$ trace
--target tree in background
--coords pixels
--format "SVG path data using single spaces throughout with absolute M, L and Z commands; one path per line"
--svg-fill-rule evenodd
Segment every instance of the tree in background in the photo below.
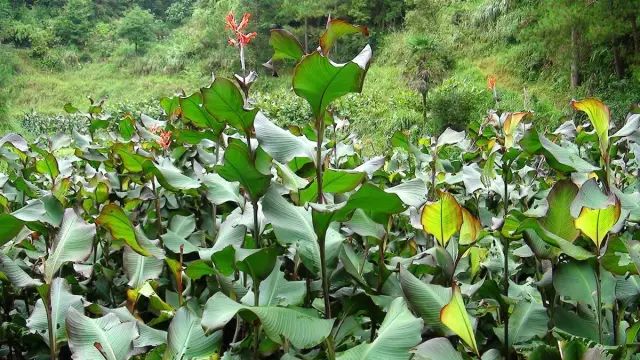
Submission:
M 88 0 L 69 0 L 64 6 L 64 8 L 54 25 L 54 31 L 60 42 L 66 44 L 71 44 L 82 47 L 86 44 L 95 19 L 95 8 L 93 2 Z
M 143 47 L 155 37 L 154 28 L 155 20 L 153 14 L 147 10 L 144 10 L 137 6 L 135 6 L 127 12 L 121 20 L 118 29 L 119 36 L 131 42 L 135 45 L 135 52 L 138 53 L 139 49 Z

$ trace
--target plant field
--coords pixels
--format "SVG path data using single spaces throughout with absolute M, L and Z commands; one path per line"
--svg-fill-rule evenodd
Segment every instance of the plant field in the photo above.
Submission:
M 364 359 L 368 360 L 561 359 L 639 359 L 640 244 L 637 240 L 640 217 L 640 114 L 630 114 L 624 119 L 612 119 L 608 107 L 595 97 L 573 101 L 576 116 L 548 134 L 536 128 L 531 112 L 488 112 L 486 117 L 471 122 L 464 131 L 446 129 L 437 137 L 400 131 L 385 134 L 389 151 L 379 156 L 366 156 L 361 141 L 349 131 L 353 125 L 333 112 L 335 104 L 362 90 L 373 53 L 366 41 L 368 29 L 335 19 L 329 21 L 314 50 L 308 53 L 290 31 L 271 30 L 272 66 L 295 63 L 291 85 L 295 94 L 311 106 L 309 123 L 279 127 L 256 106 L 251 90 L 257 75 L 245 67 L 245 48 L 256 34 L 246 32 L 249 16 L 236 20 L 231 12 L 225 19 L 231 43 L 239 53 L 241 70 L 229 77 L 219 76 L 197 92 L 161 99 L 163 114 L 157 117 L 134 113 L 107 114 L 101 101 L 91 101 L 88 108 L 66 104 L 64 110 L 86 120 L 87 128 L 29 140 L 15 133 L 0 138 L 0 282 L 2 290 L 0 359 Z M 330 60 L 336 40 L 348 34 L 362 40 L 363 49 L 344 65 Z M 495 78 L 487 79 L 499 109 Z

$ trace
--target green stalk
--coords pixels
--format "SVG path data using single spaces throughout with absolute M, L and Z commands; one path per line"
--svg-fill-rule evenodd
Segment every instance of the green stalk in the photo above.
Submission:
M 601 267 L 599 250 L 598 248 L 596 258 L 596 283 L 597 305 L 596 303 L 597 309 L 598 333 L 599 341 L 600 344 L 603 344 L 602 325 L 602 314 L 601 291 L 601 284 L 600 265 Z
M 504 264 L 503 285 L 505 298 L 508 298 L 509 282 L 508 256 L 509 254 L 509 242 L 507 237 L 503 235 L 503 250 Z M 504 317 L 504 351 L 505 359 L 510 360 L 509 335 L 509 305 L 507 304 L 504 310 L 503 319 Z M 504 191 L 503 200 L 504 214 L 502 228 L 506 221 L 508 209 L 508 189 L 506 171 L 510 168 L 505 161 L 503 164 L 503 174 Z
M 152 180 L 152 190 L 154 194 L 155 200 L 156 222 L 157 230 L 159 235 L 163 233 L 161 216 L 160 214 L 161 212 L 160 201 L 156 187 L 155 182 L 156 181 L 155 176 Z
M 323 188 L 323 181 L 322 176 L 323 172 L 322 155 L 322 144 L 324 132 L 324 127 L 322 122 L 323 120 L 321 115 L 316 120 L 317 139 L 316 148 L 316 173 L 317 193 L 318 203 L 324 203 Z
M 48 332 L 50 352 L 50 357 L 52 360 L 56 360 L 57 356 L 56 342 L 56 338 L 53 331 L 52 316 L 51 300 L 52 302 L 51 295 L 51 285 L 47 283 L 47 295 L 46 293 L 47 300 L 45 306 L 47 318 Z
M 326 259 L 325 242 L 325 236 L 323 235 L 318 239 L 319 243 L 320 256 L 321 266 L 321 276 L 322 280 L 323 296 L 325 308 L 325 318 L 328 319 L 332 318 L 331 311 L 329 293 L 329 281 L 327 273 Z

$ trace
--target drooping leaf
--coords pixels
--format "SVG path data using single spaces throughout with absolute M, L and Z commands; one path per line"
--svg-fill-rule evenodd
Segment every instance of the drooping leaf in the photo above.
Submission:
M 133 340 L 139 336 L 136 323 L 131 321 L 127 322 L 121 322 L 115 314 L 108 314 L 103 317 L 95 319 L 90 318 L 74 308 L 69 308 L 66 320 L 66 326 L 69 340 L 68 343 L 75 360 L 87 359 L 125 360 L 129 357 L 129 353 L 133 348 Z
M 598 136 L 600 149 L 603 158 L 608 160 L 609 135 L 608 133 L 610 121 L 610 111 L 608 107 L 598 99 L 592 98 L 587 98 L 579 101 L 573 100 L 571 101 L 571 105 L 574 109 L 586 113 L 594 128 Z
M 444 328 L 440 320 L 440 313 L 443 307 L 448 304 L 452 296 L 451 289 L 443 287 L 439 285 L 426 283 L 418 279 L 409 271 L 401 267 L 399 274 L 401 287 L 405 297 L 409 305 L 424 321 L 426 326 L 430 327 L 439 332 L 443 332 Z
M 89 257 L 92 251 L 93 239 L 96 233 L 96 228 L 94 224 L 89 224 L 77 215 L 73 209 L 66 209 L 61 227 L 58 232 L 53 242 L 51 251 L 45 263 L 45 278 L 48 283 L 54 278 L 55 274 L 64 263 L 70 261 L 82 261 Z
M 335 42 L 340 38 L 346 35 L 361 33 L 364 37 L 369 35 L 368 28 L 365 26 L 361 26 L 353 25 L 344 20 L 338 19 L 332 19 L 327 24 L 326 29 L 320 38 L 320 45 L 323 55 L 328 55 Z
M 227 323 L 238 313 L 242 316 L 250 314 L 258 318 L 266 334 L 272 342 L 281 344 L 285 338 L 296 348 L 305 349 L 313 347 L 321 343 L 330 334 L 334 320 L 321 319 L 301 309 L 286 308 L 271 306 L 263 306 L 255 307 L 243 305 L 235 302 L 219 291 L 211 297 L 206 303 L 201 326 L 209 333 L 221 328 Z
M 309 104 L 316 119 L 323 115 L 328 105 L 334 100 L 348 93 L 357 92 L 361 91 L 365 76 L 371 56 L 371 48 L 367 45 L 359 55 L 353 60 L 345 64 L 335 65 L 326 57 L 317 52 L 304 56 L 295 69 L 293 79 L 293 87 L 296 94 L 306 99 Z
M 40 286 L 43 283 L 39 280 L 33 278 L 29 275 L 13 260 L 8 256 L 2 252 L 0 252 L 0 273 L 3 273 L 11 283 L 14 286 L 19 288 L 26 287 Z
M 271 59 L 272 61 L 279 60 L 289 59 L 297 61 L 305 54 L 302 46 L 298 40 L 296 39 L 294 35 L 287 31 L 282 29 L 273 29 L 270 33 L 269 43 L 275 51 Z
M 254 125 L 256 137 L 261 147 L 278 162 L 285 164 L 297 157 L 315 159 L 315 144 L 307 139 L 303 136 L 297 136 L 275 125 L 260 112 L 256 116 Z
M 210 356 L 218 352 L 220 342 L 222 338 L 222 332 L 218 331 L 207 336 L 202 329 L 200 316 L 199 317 L 186 307 L 181 307 L 177 312 L 169 326 L 167 340 L 167 347 L 163 359 L 167 360 L 174 359 L 190 359 Z
M 452 296 L 450 302 L 441 309 L 440 318 L 441 322 L 457 335 L 468 345 L 471 350 L 477 354 L 479 353 L 474 332 L 469 315 L 466 309 L 459 286 L 454 286 Z
M 70 308 L 82 312 L 84 308 L 82 301 L 82 296 L 72 294 L 69 285 L 65 279 L 61 278 L 57 278 L 53 280 L 50 288 L 51 294 L 51 318 L 55 335 L 56 343 L 66 342 L 67 334 L 65 323 Z M 47 314 L 43 300 L 39 299 L 36 303 L 33 311 L 27 321 L 26 325 L 30 330 L 39 334 L 49 346 L 49 338 Z
M 464 207 L 460 207 L 461 209 L 463 219 L 462 224 L 460 229 L 459 242 L 460 245 L 467 245 L 475 242 L 478 238 L 482 229 L 482 226 L 479 220 L 474 216 L 466 209 Z
M 433 236 L 437 239 L 441 246 L 445 246 L 453 235 L 460 231 L 463 221 L 463 216 L 461 208 L 454 197 L 448 193 L 441 193 L 439 200 L 430 204 L 426 204 L 423 208 L 421 216 L 421 222 L 425 231 Z
M 150 252 L 139 244 L 136 235 L 133 225 L 122 209 L 117 204 L 107 204 L 102 210 L 96 221 L 97 224 L 106 228 L 114 239 L 122 240 L 140 255 L 147 256 L 151 255 Z
M 394 299 L 389 306 L 389 309 L 383 321 L 378 330 L 376 338 L 373 342 L 360 344 L 342 353 L 338 354 L 337 360 L 354 360 L 367 359 L 371 360 L 402 359 L 410 359 L 411 356 L 410 349 L 417 345 L 421 340 L 420 332 L 422 328 L 423 324 L 422 320 L 414 316 L 409 310 L 403 298 L 399 297 Z

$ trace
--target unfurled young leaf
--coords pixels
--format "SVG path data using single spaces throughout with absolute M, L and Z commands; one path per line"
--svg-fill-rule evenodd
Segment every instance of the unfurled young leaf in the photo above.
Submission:
M 441 246 L 445 246 L 453 235 L 460 231 L 463 221 L 463 214 L 460 206 L 454 197 L 448 193 L 441 193 L 438 201 L 425 205 L 422 211 L 421 218 L 421 223 L 425 231 L 435 237 Z
M 323 55 L 326 57 L 337 40 L 342 37 L 347 35 L 360 33 L 364 36 L 369 36 L 369 32 L 367 26 L 361 26 L 353 25 L 341 19 L 333 19 L 328 22 L 325 32 L 320 36 L 320 45 Z
M 575 109 L 586 113 L 594 128 L 598 136 L 601 155 L 603 159 L 608 160 L 609 136 L 608 132 L 610 124 L 610 110 L 606 105 L 596 98 L 587 98 L 579 101 L 573 100 L 571 102 L 571 106 Z
M 585 235 L 595 243 L 598 252 L 604 239 L 609 232 L 618 221 L 621 214 L 621 205 L 619 200 L 615 196 L 611 196 L 607 207 L 595 209 L 583 207 L 578 218 L 575 219 L 575 227 L 581 231 Z
M 442 308 L 440 315 L 441 322 L 457 335 L 468 345 L 471 350 L 477 354 L 479 354 L 478 347 L 476 341 L 474 330 L 472 326 L 470 318 L 465 306 L 459 286 L 453 286 L 453 293 L 450 302 Z
M 96 224 L 105 227 L 110 232 L 111 236 L 115 239 L 124 241 L 128 245 L 137 253 L 144 256 L 151 256 L 150 252 L 139 244 L 134 227 L 128 217 L 118 205 L 114 204 L 107 204 L 102 210 L 99 217 L 96 220 Z

